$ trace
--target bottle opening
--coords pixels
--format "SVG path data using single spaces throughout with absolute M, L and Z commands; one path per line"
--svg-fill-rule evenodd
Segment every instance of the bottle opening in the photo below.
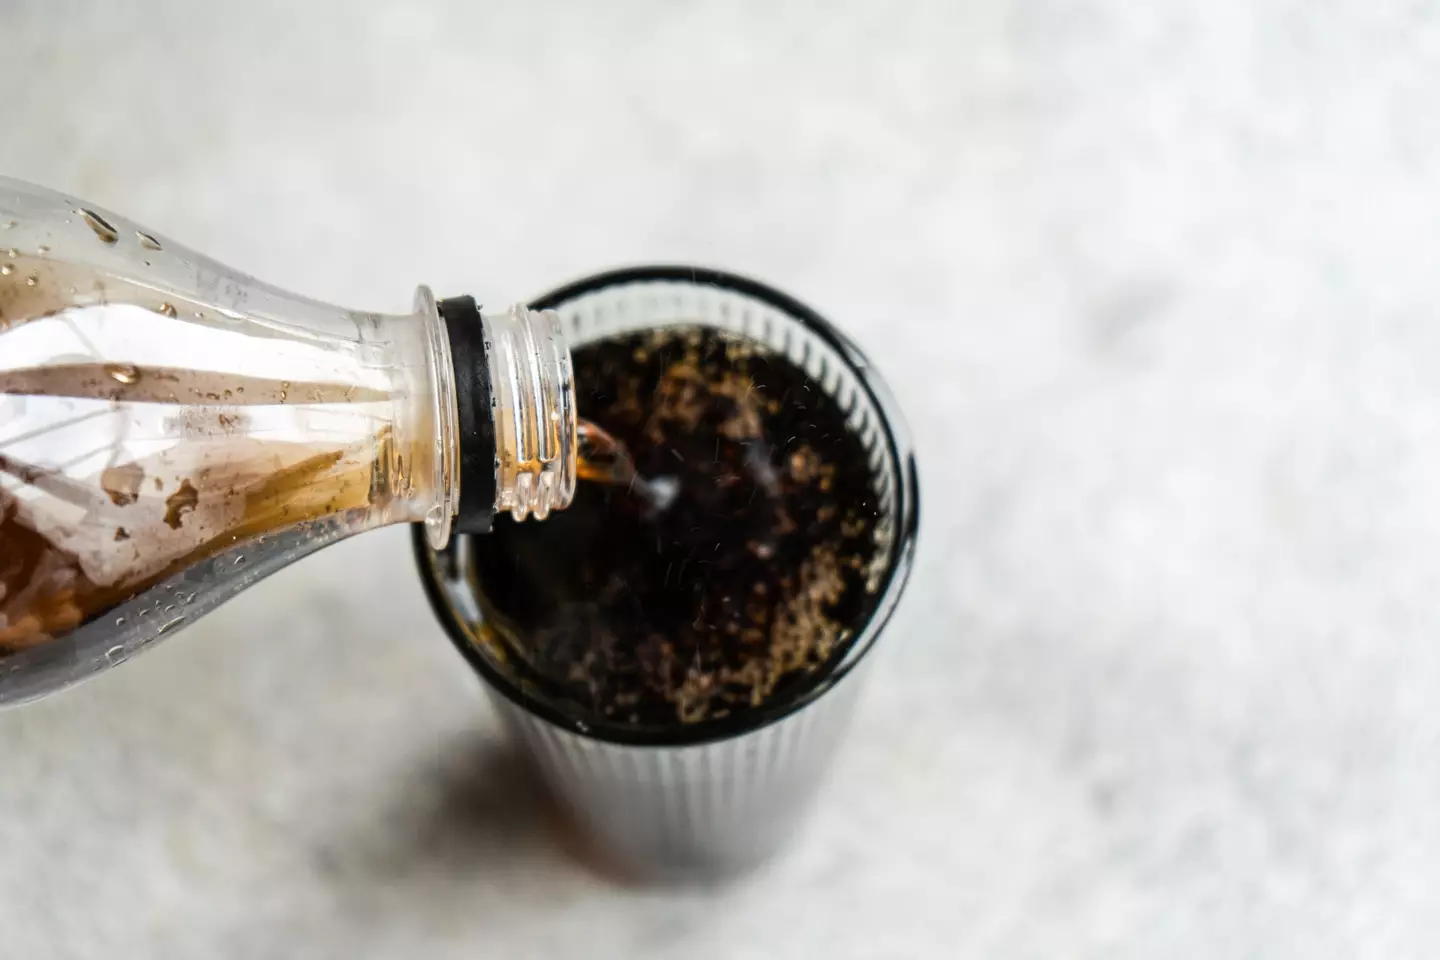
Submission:
M 495 442 L 495 513 L 508 512 L 517 520 L 546 518 L 551 511 L 566 508 L 574 497 L 577 474 L 577 424 L 570 352 L 557 314 L 552 311 L 533 311 L 516 304 L 502 313 L 483 315 Z

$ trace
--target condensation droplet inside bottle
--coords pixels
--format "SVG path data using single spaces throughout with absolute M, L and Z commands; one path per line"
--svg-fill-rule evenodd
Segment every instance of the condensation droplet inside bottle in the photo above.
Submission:
M 45 256 L 50 252 L 50 248 L 46 245 L 41 244 L 37 248 L 37 254 L 40 256 Z
M 38 276 L 33 274 L 27 276 L 25 282 L 27 286 L 34 287 L 38 285 Z
M 88 209 L 81 209 L 76 211 L 97 236 L 104 242 L 108 244 L 114 244 L 118 239 L 118 233 L 114 227 L 98 214 Z
M 106 650 L 104 655 L 107 662 L 111 665 L 116 665 L 127 659 L 127 655 L 123 645 L 114 645 Z
M 161 315 L 172 319 L 177 317 L 177 309 L 171 304 L 167 302 L 161 304 L 157 312 Z
M 5 264 L 0 264 L 0 276 L 10 276 L 14 271 L 14 265 L 7 263 Z
M 153 250 L 161 250 L 162 246 L 154 237 L 142 231 L 136 231 L 136 235 L 142 247 Z
M 106 373 L 112 380 L 125 385 L 134 385 L 140 378 L 139 368 L 129 364 L 107 364 L 104 369 Z

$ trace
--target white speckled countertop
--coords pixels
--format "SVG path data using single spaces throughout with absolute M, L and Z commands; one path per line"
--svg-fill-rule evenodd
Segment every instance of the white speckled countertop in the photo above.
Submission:
M 370 535 L 298 564 L 139 660 L 61 697 L 0 715 L 0 956 L 21 958 L 550 957 L 1403 958 L 1440 955 L 1440 601 L 1440 121 L 1440 21 L 1419 4 L 1195 2 L 673 3 L 122 3 L 0 2 L 0 171 L 88 197 L 284 287 L 360 307 L 401 309 L 417 282 L 499 303 L 619 262 L 694 260 L 753 274 L 812 302 L 855 336 L 892 380 L 916 432 L 925 498 L 921 563 L 852 737 L 806 835 L 764 874 L 721 890 L 624 889 L 586 871 L 563 853 L 534 790 L 503 756 L 493 715 L 425 607 L 402 530 Z

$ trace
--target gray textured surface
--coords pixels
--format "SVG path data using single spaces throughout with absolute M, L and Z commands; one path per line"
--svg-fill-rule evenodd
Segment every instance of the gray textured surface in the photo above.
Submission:
M 1440 645 L 1440 326 L 1439 27 L 1425 4 L 1215 3 L 609 4 L 163 4 L 0 0 L 0 170 L 95 199 L 258 275 L 312 295 L 378 309 L 403 308 L 414 282 L 506 300 L 615 262 L 687 258 L 749 271 L 811 300 L 853 332 L 892 379 L 914 422 L 927 497 L 922 565 L 827 799 L 791 855 L 751 881 L 717 892 L 622 889 L 576 866 L 495 746 L 495 721 L 426 613 L 400 532 L 377 533 L 301 564 L 133 664 L 55 700 L 0 716 L 0 954 L 9 957 L 1231 957 L 1431 957 L 1440 952 Z

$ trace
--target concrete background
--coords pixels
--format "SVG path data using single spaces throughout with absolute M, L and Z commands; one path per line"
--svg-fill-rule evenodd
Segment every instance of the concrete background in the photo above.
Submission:
M 0 716 L 0 953 L 7 957 L 567 957 L 1402 958 L 1440 955 L 1440 604 L 1440 184 L 1440 24 L 1433 4 L 1287 2 L 545 3 L 0 2 L 0 170 L 93 199 L 279 285 L 360 307 L 403 309 L 417 281 L 498 303 L 619 262 L 690 259 L 751 273 L 809 300 L 855 335 L 893 382 L 917 434 L 926 499 L 921 563 L 849 748 L 805 837 L 766 873 L 720 891 L 627 889 L 589 872 L 564 853 L 533 789 L 505 759 L 476 683 L 429 620 L 401 530 L 373 534 L 299 564 L 145 657 L 69 694 Z

